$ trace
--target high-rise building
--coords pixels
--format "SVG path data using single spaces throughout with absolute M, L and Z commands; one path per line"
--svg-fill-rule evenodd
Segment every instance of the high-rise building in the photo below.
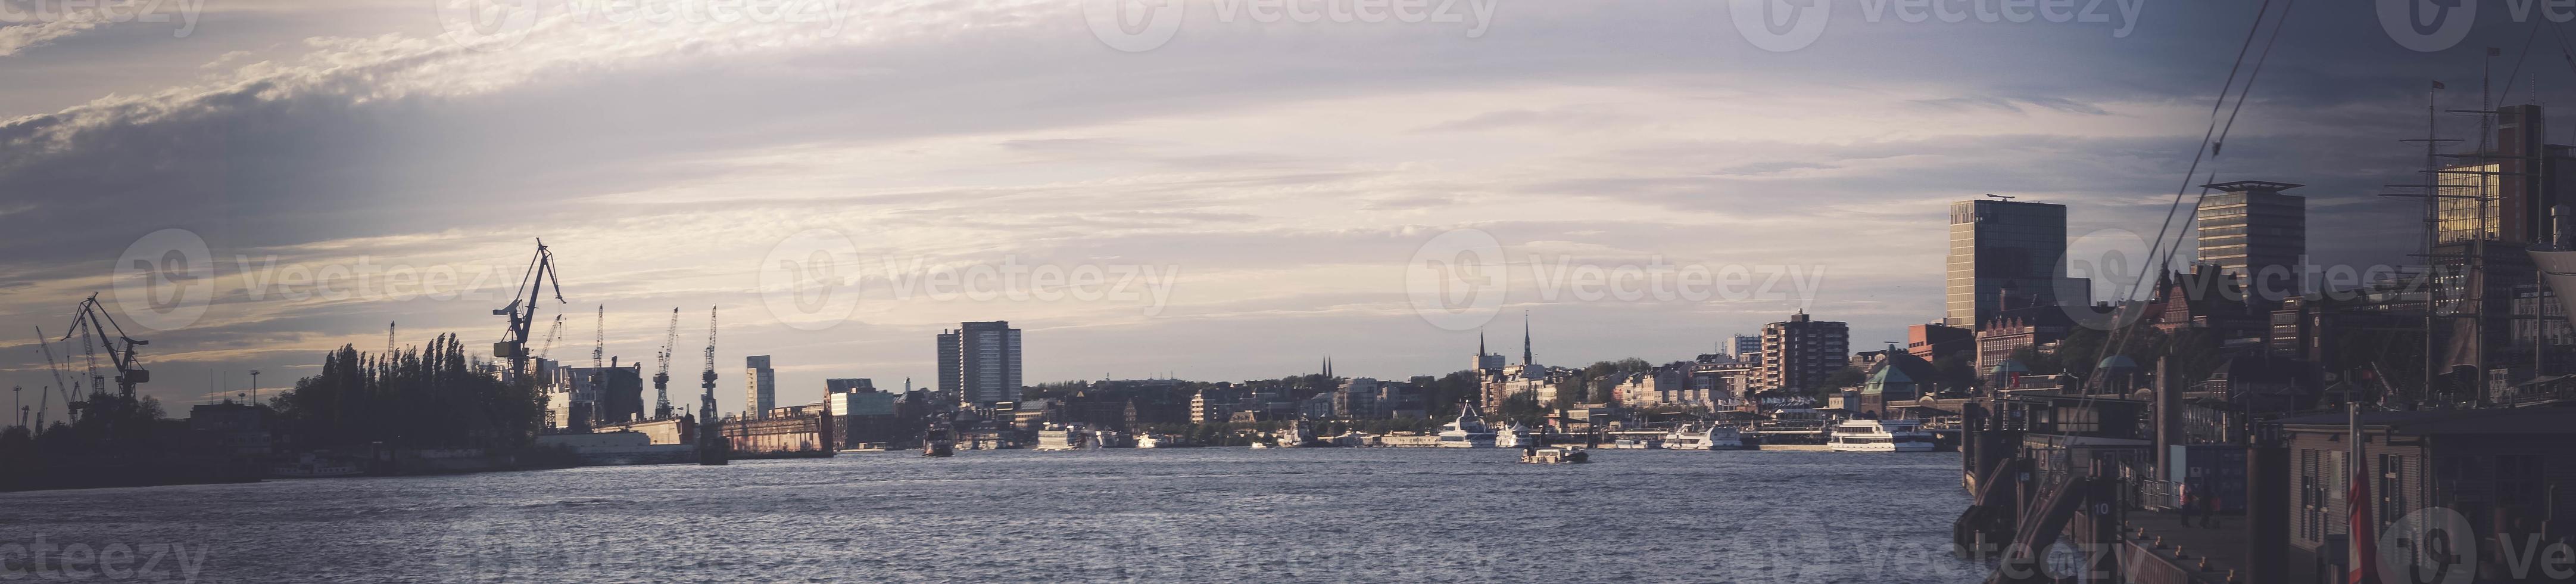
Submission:
M 825 380 L 827 394 L 836 394 L 866 392 L 876 392 L 871 378 L 833 378 Z
M 1733 335 L 1732 340 L 1734 356 L 1740 361 L 1753 361 L 1762 351 L 1762 337 L 1758 335 Z
M 769 355 L 746 356 L 746 371 L 747 389 L 745 418 L 767 418 L 770 410 L 776 407 L 775 382 L 775 374 Z
M 1791 315 L 1789 320 L 1765 325 L 1761 339 L 1762 351 L 1760 389 L 1768 391 L 1802 392 L 1812 389 L 1829 375 L 1848 366 L 1850 358 L 1848 327 L 1842 322 L 1812 320 L 1811 316 L 1801 311 Z
M 2306 234 L 2304 197 L 2280 192 L 2303 185 L 2261 181 L 2240 181 L 2202 186 L 2222 192 L 2203 198 L 2196 212 L 2199 263 L 2212 264 L 2244 285 L 2247 293 L 2271 302 L 2301 294 L 2306 286 L 2302 273 Z
M 940 390 L 966 403 L 987 407 L 997 403 L 1018 401 L 1021 395 L 1022 379 L 1021 330 L 1010 327 L 1007 321 L 963 322 L 958 330 L 943 331 L 938 337 L 941 381 Z
M 2006 309 L 2057 304 L 2059 288 L 2071 285 L 2064 260 L 2067 247 L 2066 207 L 2062 205 L 1997 199 L 1983 199 L 1954 202 L 1950 209 L 1950 249 L 1947 262 L 1944 325 L 1974 329 L 1990 317 Z

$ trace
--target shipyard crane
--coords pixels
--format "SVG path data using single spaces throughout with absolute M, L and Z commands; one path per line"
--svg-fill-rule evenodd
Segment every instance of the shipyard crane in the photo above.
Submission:
M 135 394 L 135 385 L 150 381 L 149 371 L 142 368 L 135 346 L 149 345 L 149 341 L 134 339 L 127 335 L 97 300 L 98 294 L 94 293 L 80 304 L 73 323 L 74 329 L 81 329 L 85 323 L 88 329 L 82 331 L 86 349 L 90 333 L 94 332 L 104 345 L 117 374 L 116 379 L 121 397 L 132 398 Z M 93 373 L 92 391 L 97 391 L 100 384 Z
M 717 308 L 711 306 L 708 342 L 704 350 L 704 371 L 702 375 L 702 398 L 699 419 L 701 424 L 710 423 L 715 420 L 717 412 L 715 393 L 717 375 L 715 369 L 715 349 L 717 325 Z
M 657 396 L 655 414 L 655 419 L 669 419 L 673 414 L 667 388 L 670 377 L 669 373 L 675 350 L 676 328 L 679 323 L 680 309 L 675 307 L 672 312 L 669 324 L 666 330 L 666 342 L 659 351 L 659 363 L 657 373 L 652 377 Z
M 594 367 L 604 367 L 604 304 L 600 304 L 597 310 L 597 319 L 595 323 L 595 344 L 592 354 Z
M 511 363 L 510 378 L 514 383 L 527 379 L 527 361 L 530 356 L 525 347 L 541 293 L 546 288 L 551 287 L 559 304 L 567 303 L 562 297 L 550 249 L 538 238 L 537 247 L 509 306 L 491 311 L 493 315 L 506 316 L 508 321 L 504 340 L 494 344 L 493 355 L 507 357 Z
M 46 342 L 46 336 L 38 325 L 35 329 L 40 348 L 47 360 L 48 367 L 57 383 L 53 386 L 40 389 L 40 405 L 36 415 L 36 424 L 40 430 L 44 424 L 44 416 L 50 409 L 49 401 L 53 391 L 62 391 L 66 396 L 67 404 L 75 403 L 72 396 L 74 392 L 73 388 L 64 377 L 62 369 L 58 359 L 50 349 L 50 345 Z
M 554 319 L 549 331 L 536 355 L 537 359 L 544 359 L 550 354 L 551 346 L 560 338 L 564 325 L 565 319 L 562 314 L 558 314 Z

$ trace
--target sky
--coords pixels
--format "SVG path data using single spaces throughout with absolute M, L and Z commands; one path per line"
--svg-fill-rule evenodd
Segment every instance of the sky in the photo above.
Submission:
M 1024 330 L 1027 382 L 1146 377 L 1234 380 L 1312 373 L 1328 355 L 1340 375 L 1400 378 L 1465 369 L 1482 332 L 1498 353 L 1515 354 L 1525 318 L 1539 363 L 1686 359 L 1798 310 L 1851 324 L 1857 351 L 1939 318 L 1948 203 L 1992 194 L 2069 205 L 2072 261 L 2106 299 L 2137 274 L 2176 194 L 2210 181 L 2265 180 L 2306 184 L 2313 263 L 2356 268 L 2402 264 L 2419 237 L 2415 200 L 2381 197 L 2382 185 L 2417 182 L 2429 81 L 2444 81 L 2439 108 L 2570 100 L 2564 19 L 2497 6 L 2418 35 L 2364 3 L 2083 0 L 2037 8 L 2003 0 L 1824 0 L 1792 26 L 1744 26 L 1763 1 L 1184 0 L 949 0 L 523 0 L 187 0 L 87 2 L 0 0 L 0 258 L 0 384 L 55 386 L 35 329 L 60 342 L 76 305 L 94 292 L 137 339 L 155 379 L 141 389 L 178 409 L 246 391 L 253 368 L 270 391 L 317 371 L 325 350 L 421 344 L 445 332 L 486 353 L 540 238 L 555 255 L 564 303 L 541 294 L 534 345 L 565 315 L 549 357 L 581 363 L 592 347 L 650 369 L 668 338 L 687 405 L 714 314 L 720 407 L 741 409 L 744 355 L 773 355 L 782 404 L 819 399 L 823 378 L 866 377 L 887 389 L 936 383 L 933 335 L 962 321 L 1007 320 Z M 2444 113 L 2430 121 L 2448 138 L 2475 138 L 2477 118 Z M 2189 172 L 2213 123 L 2226 125 L 2224 148 Z M 52 348 L 79 370 L 79 338 Z M 2213 113 L 2223 86 L 2248 96 Z

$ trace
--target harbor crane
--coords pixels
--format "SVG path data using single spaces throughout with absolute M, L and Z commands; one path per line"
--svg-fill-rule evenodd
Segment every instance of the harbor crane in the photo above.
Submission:
M 717 375 L 715 369 L 715 349 L 717 325 L 717 307 L 711 307 L 708 342 L 704 350 L 704 370 L 702 374 L 702 395 L 699 419 L 700 424 L 712 423 L 716 419 L 717 411 L 715 392 Z
M 59 360 L 50 349 L 50 345 L 46 341 L 47 337 L 38 326 L 35 330 L 40 349 L 47 359 L 48 367 L 57 383 L 53 386 L 40 389 L 40 405 L 36 413 L 35 420 L 38 432 L 43 428 L 46 414 L 50 411 L 50 399 L 53 391 L 61 391 L 66 397 L 67 404 L 74 404 L 78 403 L 73 396 L 76 392 L 73 387 L 65 378 Z M 77 406 L 70 415 L 76 416 Z
M 670 402 L 667 388 L 670 377 L 669 373 L 675 350 L 676 328 L 679 323 L 680 309 L 675 307 L 666 330 L 666 343 L 661 347 L 657 372 L 653 378 L 656 395 L 655 419 L 669 419 L 674 413 Z
M 560 338 L 564 325 L 565 319 L 562 314 L 557 314 L 554 320 L 536 355 L 537 359 L 544 359 L 550 354 L 551 346 Z
M 86 347 L 89 333 L 94 333 L 105 345 L 112 364 L 117 373 L 115 378 L 121 396 L 130 399 L 135 395 L 135 385 L 150 381 L 149 371 L 142 368 L 135 346 L 149 345 L 149 341 L 134 339 L 127 335 L 97 300 L 97 293 L 81 302 L 72 327 L 83 334 Z M 92 391 L 96 391 L 101 384 L 93 379 Z M 68 333 L 64 340 L 70 340 Z
M 604 303 L 597 307 L 597 319 L 595 323 L 595 342 L 592 354 L 594 367 L 604 367 Z
M 514 383 L 527 379 L 527 363 L 530 356 L 525 346 L 529 338 L 532 321 L 543 290 L 551 286 L 558 304 L 568 303 L 563 299 L 550 249 L 539 239 L 533 256 L 520 284 L 508 306 L 491 311 L 493 315 L 507 316 L 508 322 L 504 340 L 494 344 L 493 355 L 506 357 L 510 363 L 510 378 Z

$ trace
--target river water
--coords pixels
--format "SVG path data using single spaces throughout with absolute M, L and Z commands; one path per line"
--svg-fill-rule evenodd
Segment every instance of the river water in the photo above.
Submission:
M 123 546 L 146 550 L 173 544 L 202 558 L 196 582 L 1125 581 L 1186 582 L 1588 582 L 1967 583 L 1981 580 L 1983 569 L 1947 556 L 1948 524 L 1966 504 L 1955 454 L 1854 454 L 1783 452 L 1595 451 L 1594 465 L 1523 465 L 1502 449 L 1231 449 L 964 452 L 950 459 L 922 459 L 907 453 L 853 454 L 830 459 L 738 462 L 729 466 L 606 467 L 459 476 L 296 480 L 259 483 L 0 494 L 0 544 Z M 135 580 L 181 580 L 181 562 L 171 560 Z

